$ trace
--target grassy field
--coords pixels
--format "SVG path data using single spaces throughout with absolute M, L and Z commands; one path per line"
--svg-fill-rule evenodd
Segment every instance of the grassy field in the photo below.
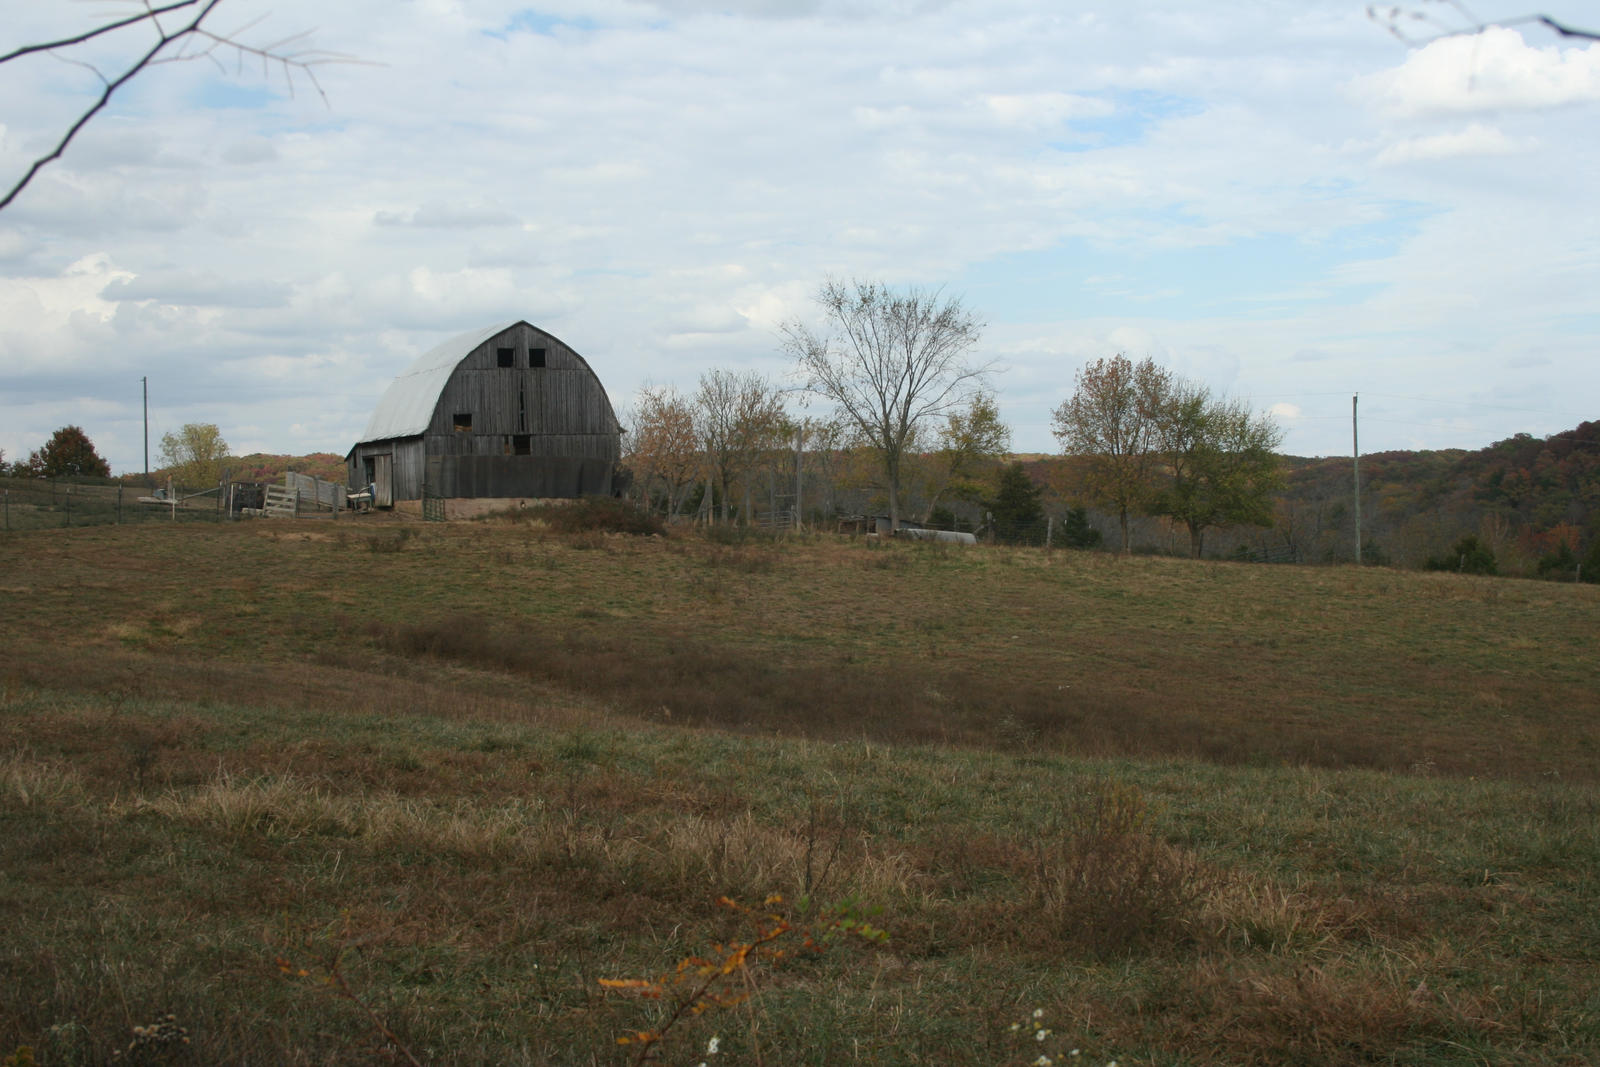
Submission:
M 616 1038 L 663 1025 L 674 1003 L 601 987 L 601 979 L 649 979 L 760 936 L 756 919 L 716 903 L 720 896 L 823 930 L 829 905 L 846 902 L 889 936 L 802 949 L 800 930 L 755 951 L 724 987 L 748 1000 L 684 1017 L 655 1049 L 664 1063 L 699 1063 L 718 1034 L 717 1063 L 1029 1064 L 1040 1057 L 1134 1064 L 1587 1064 L 1600 1057 L 1600 655 L 1600 588 L 1366 569 L 1281 568 L 981 547 L 554 534 L 526 521 L 425 526 L 342 521 L 58 530 L 0 538 L 0 1058 L 25 1044 L 42 1063 L 352 1063 L 628 1063 L 641 1051 Z M 189 1043 L 136 1042 L 135 1030 L 172 1014 Z

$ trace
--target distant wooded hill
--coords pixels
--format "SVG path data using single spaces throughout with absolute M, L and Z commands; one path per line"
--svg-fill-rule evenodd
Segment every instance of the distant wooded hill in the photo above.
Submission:
M 331 453 L 315 453 L 300 456 L 254 453 L 243 456 L 226 458 L 221 465 L 228 473 L 229 480 L 239 482 L 282 483 L 285 472 L 290 471 L 315 476 L 324 480 L 344 483 L 348 477 L 343 456 Z M 149 478 L 152 484 L 159 484 L 165 481 L 169 472 L 164 469 L 151 471 Z M 145 484 L 145 475 L 139 473 L 120 476 L 125 484 Z
M 1574 429 L 1542 438 L 1522 433 L 1479 450 L 1393 451 L 1361 456 L 1363 555 L 1370 561 L 1414 568 L 1447 557 L 1464 537 L 1475 537 L 1497 557 L 1499 574 L 1535 575 L 1544 562 L 1546 577 L 1572 576 L 1576 563 L 1600 543 L 1600 422 L 1584 422 Z M 1207 555 L 1216 558 L 1247 558 L 1310 562 L 1349 562 L 1354 556 L 1354 499 L 1351 457 L 1283 457 L 1285 481 L 1270 528 L 1236 527 L 1219 530 L 1207 538 Z M 1054 513 L 1077 503 L 1082 477 L 1077 461 L 1067 456 L 1020 456 L 1034 481 L 1048 487 L 1047 508 Z M 1137 524 L 1134 543 L 1142 551 L 1182 554 L 1184 533 L 1165 520 L 1143 516 Z M 1109 537 L 1109 517 L 1094 516 Z
M 1377 453 L 1361 457 L 1364 554 L 1375 560 L 1414 568 L 1447 553 L 1462 537 L 1475 536 L 1499 558 L 1501 573 L 1526 573 L 1536 570 L 1540 561 L 1565 549 L 1578 557 L 1600 536 L 1600 422 L 1584 422 L 1574 429 L 1542 438 L 1522 433 L 1479 450 L 1401 451 Z M 1350 558 L 1353 542 L 1352 464 L 1349 457 L 1310 459 L 1287 457 L 1288 485 L 1280 503 L 1275 531 L 1281 541 L 1303 549 L 1307 559 Z

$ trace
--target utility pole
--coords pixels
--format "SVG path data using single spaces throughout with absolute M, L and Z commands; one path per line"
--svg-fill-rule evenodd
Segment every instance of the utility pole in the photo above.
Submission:
M 143 417 L 144 439 L 144 473 L 147 485 L 149 476 L 149 465 L 148 446 L 149 442 L 148 425 L 148 380 L 146 376 L 141 378 L 143 393 Z
M 1362 564 L 1361 515 L 1359 465 L 1359 447 L 1357 413 L 1358 393 L 1352 396 L 1352 428 L 1354 471 L 1354 507 L 1355 529 L 1355 559 L 1358 566 Z

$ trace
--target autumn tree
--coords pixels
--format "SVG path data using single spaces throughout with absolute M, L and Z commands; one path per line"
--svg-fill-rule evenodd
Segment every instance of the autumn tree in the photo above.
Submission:
M 735 481 L 748 476 L 783 429 L 783 411 L 779 391 L 765 376 L 753 371 L 742 372 L 714 369 L 701 376 L 694 400 L 699 441 L 705 459 L 708 481 L 713 481 L 721 493 L 721 522 L 730 521 L 730 496 Z
M 819 330 L 795 320 L 783 326 L 785 350 L 793 357 L 808 390 L 833 404 L 842 420 L 850 424 L 877 455 L 887 491 L 891 526 L 898 529 L 904 461 L 919 427 L 961 409 L 984 385 L 992 365 L 972 361 L 984 325 L 956 298 L 915 287 L 899 292 L 879 282 L 826 282 L 816 296 L 826 324 Z
M 1077 371 L 1075 393 L 1053 412 L 1053 430 L 1065 454 L 1083 457 L 1084 491 L 1089 499 L 1119 516 L 1122 553 L 1131 552 L 1129 516 L 1149 501 L 1161 443 L 1161 421 L 1169 403 L 1174 386 L 1173 376 L 1148 358 L 1136 364 L 1122 355 L 1100 359 Z
M 1243 402 L 1213 396 L 1208 388 L 1195 382 L 1176 382 L 1158 421 L 1158 440 L 1163 463 L 1159 485 L 1150 500 L 1151 510 L 1182 523 L 1189 533 L 1191 556 L 1200 558 L 1205 530 L 1219 526 L 1242 524 L 1268 526 L 1273 524 L 1275 493 L 1284 485 L 1276 450 L 1281 443 L 1282 431 L 1269 416 L 1253 414 Z
M 677 514 L 701 470 L 702 460 L 694 405 L 670 386 L 646 386 L 640 390 L 634 408 L 629 461 L 636 473 L 647 507 L 657 484 L 664 494 L 664 509 L 669 517 Z
M 160 442 L 160 460 L 178 484 L 189 487 L 205 487 L 217 484 L 222 477 L 223 461 L 229 454 L 229 446 L 223 438 L 217 425 L 208 423 L 189 423 L 176 432 L 164 434 Z
M 110 477 L 109 463 L 98 455 L 92 442 L 79 426 L 70 425 L 57 429 L 45 445 L 31 453 L 26 468 L 29 475 L 37 477 Z
M 803 461 L 813 488 L 807 491 L 807 499 L 812 501 L 812 510 L 826 516 L 835 511 L 835 497 L 841 473 L 849 458 L 850 430 L 836 418 L 817 418 L 805 417 L 800 420 L 799 428 L 803 443 Z M 821 496 L 820 502 L 812 498 L 813 491 Z
M 918 456 L 916 465 L 922 476 L 920 480 L 925 502 L 924 522 L 928 521 L 945 496 L 972 501 L 981 498 L 987 480 L 992 484 L 993 471 L 1010 450 L 1010 429 L 1001 421 L 995 399 L 990 393 L 974 393 L 966 406 L 947 415 L 931 451 Z

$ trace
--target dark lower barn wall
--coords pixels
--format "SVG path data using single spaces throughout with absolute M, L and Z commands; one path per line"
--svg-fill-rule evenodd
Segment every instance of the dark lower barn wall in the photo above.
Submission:
M 533 435 L 528 455 L 504 454 L 512 447 L 486 434 L 471 442 L 492 454 L 457 454 L 425 456 L 424 437 L 358 444 L 346 460 L 351 487 L 367 485 L 366 458 L 383 454 L 393 455 L 393 498 L 398 501 L 422 499 L 424 484 L 431 494 L 446 498 L 567 498 L 585 495 L 611 495 L 617 457 L 606 454 L 615 451 L 615 436 L 605 441 L 586 440 L 583 435 Z M 468 442 L 463 435 L 447 443 L 457 449 Z
M 585 458 L 502 456 L 433 456 L 427 462 L 427 483 L 430 490 L 450 499 L 517 498 L 566 498 L 587 495 L 610 495 L 614 464 L 608 460 Z

